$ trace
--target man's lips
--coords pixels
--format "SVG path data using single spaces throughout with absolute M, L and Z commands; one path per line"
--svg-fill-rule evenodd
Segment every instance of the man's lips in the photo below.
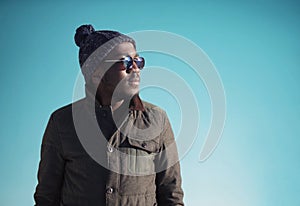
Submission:
M 140 79 L 138 78 L 132 78 L 127 81 L 129 82 L 140 82 Z
M 139 85 L 140 81 L 140 79 L 139 78 L 135 78 L 134 79 L 130 79 L 129 78 L 128 83 L 134 85 Z

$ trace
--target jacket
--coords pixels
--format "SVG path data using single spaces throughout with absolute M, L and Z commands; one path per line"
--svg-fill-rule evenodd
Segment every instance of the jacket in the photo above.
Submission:
M 38 172 L 38 182 L 34 196 L 36 206 L 121 206 L 154 206 L 183 205 L 183 192 L 181 186 L 181 178 L 175 139 L 167 115 L 163 110 L 152 104 L 142 101 L 137 95 L 130 102 L 128 107 L 122 113 L 122 118 L 115 119 L 111 107 L 104 107 L 93 101 L 88 96 L 76 102 L 61 108 L 52 113 L 48 122 L 43 138 L 41 148 L 41 157 Z

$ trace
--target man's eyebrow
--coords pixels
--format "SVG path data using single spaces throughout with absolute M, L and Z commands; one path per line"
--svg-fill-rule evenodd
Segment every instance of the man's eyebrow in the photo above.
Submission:
M 132 55 L 129 53 L 125 54 L 120 57 L 123 58 L 127 56 L 139 57 L 140 55 L 137 53 L 136 53 L 133 55 Z

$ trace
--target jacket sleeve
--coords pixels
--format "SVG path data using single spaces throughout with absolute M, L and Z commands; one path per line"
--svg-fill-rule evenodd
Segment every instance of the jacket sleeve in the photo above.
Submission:
M 183 191 L 181 187 L 181 179 L 180 168 L 177 149 L 175 141 L 173 131 L 166 115 L 166 120 L 164 126 L 163 132 L 161 134 L 161 140 L 163 140 L 162 149 L 156 161 L 156 171 L 158 172 L 156 175 L 156 195 L 159 206 L 164 205 L 173 206 L 184 205 L 183 200 Z
M 41 149 L 41 159 L 39 164 L 38 175 L 38 182 L 34 196 L 36 206 L 56 206 L 60 205 L 60 201 L 61 189 L 63 180 L 64 172 L 64 160 L 62 152 L 62 147 L 61 140 L 54 121 L 53 115 L 51 115 L 50 119 L 47 126 L 43 137 Z

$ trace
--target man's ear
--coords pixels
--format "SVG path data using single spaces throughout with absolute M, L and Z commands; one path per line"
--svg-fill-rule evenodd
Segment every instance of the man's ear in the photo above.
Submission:
M 103 73 L 101 69 L 97 69 L 92 75 L 91 79 L 93 84 L 96 86 L 98 86 L 100 83 L 100 81 L 103 81 L 105 75 Z

